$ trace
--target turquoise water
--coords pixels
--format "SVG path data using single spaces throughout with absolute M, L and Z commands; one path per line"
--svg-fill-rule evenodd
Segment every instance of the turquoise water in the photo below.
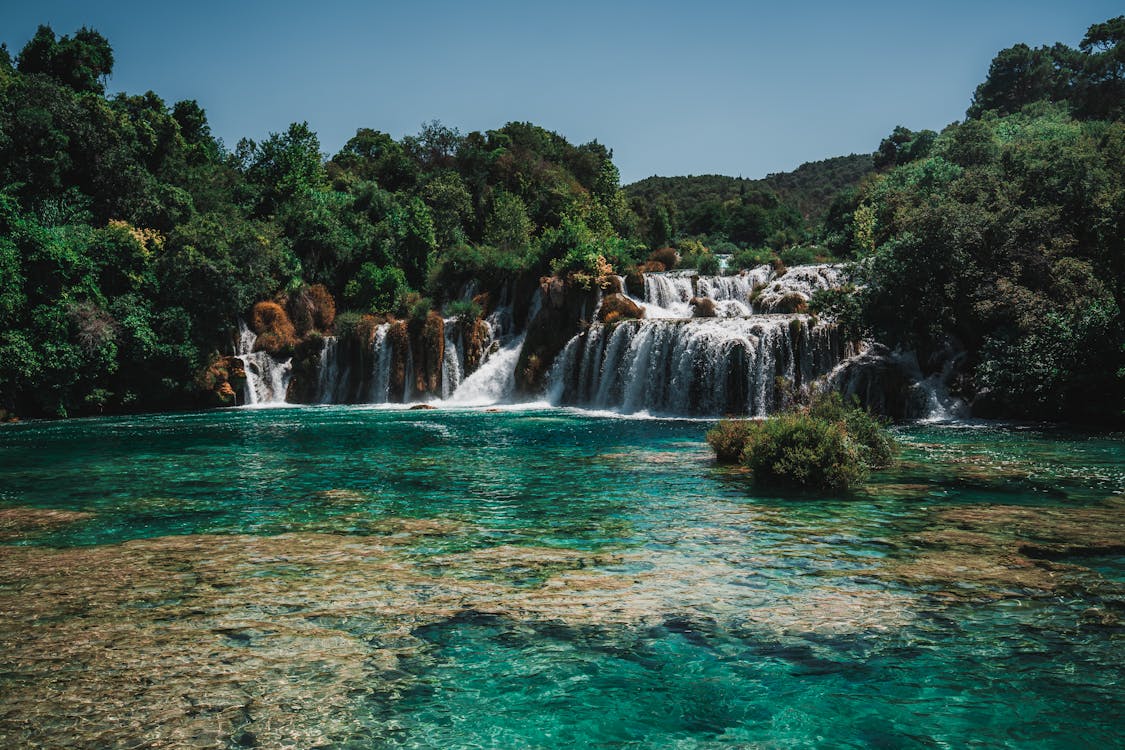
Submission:
M 1124 539 L 1125 443 L 1119 438 L 1000 426 L 901 428 L 902 463 L 847 498 L 773 497 L 755 493 L 740 470 L 715 466 L 702 438 L 707 422 L 616 418 L 556 410 L 502 412 L 311 407 L 96 419 L 5 426 L 0 441 L 0 738 L 5 746 L 117 746 L 434 748 L 1000 748 L 1121 747 L 1125 722 L 1124 557 L 1112 541 Z

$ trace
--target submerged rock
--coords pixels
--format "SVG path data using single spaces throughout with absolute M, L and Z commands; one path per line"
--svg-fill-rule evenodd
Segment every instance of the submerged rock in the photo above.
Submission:
M 26 507 L 0 508 L 0 541 L 7 541 L 24 538 L 29 535 L 54 529 L 91 518 L 93 514 L 87 512 Z
M 1080 564 L 1082 556 L 1125 553 L 1125 513 L 1111 505 L 1071 508 L 985 505 L 941 509 L 931 515 L 931 528 L 910 537 L 921 549 L 913 558 L 888 562 L 879 575 L 914 584 L 944 585 L 944 595 L 954 598 L 985 599 L 1035 595 L 1044 596 L 1061 591 L 1090 593 L 1113 585 Z

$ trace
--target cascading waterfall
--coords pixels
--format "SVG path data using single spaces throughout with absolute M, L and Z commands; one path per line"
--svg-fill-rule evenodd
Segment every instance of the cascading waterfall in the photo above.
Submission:
M 445 322 L 445 346 L 442 367 L 442 399 L 450 399 L 461 383 L 463 378 L 463 368 L 464 356 L 460 349 L 460 340 L 459 321 L 455 318 L 447 318 Z
M 806 304 L 816 291 L 838 287 L 844 282 L 844 273 L 839 266 L 831 264 L 820 265 L 797 266 L 790 268 L 782 276 L 772 276 L 766 280 L 754 302 L 754 310 L 762 312 L 773 312 L 783 308 L 787 301 L 797 296 Z
M 448 399 L 449 403 L 459 405 L 489 405 L 510 401 L 515 385 L 515 370 L 525 336 L 520 336 L 489 355 L 477 370 L 467 377 Z
M 691 277 L 683 274 L 661 273 L 644 274 L 645 296 L 643 302 L 652 317 L 681 318 L 692 317 L 689 302 L 694 295 Z
M 292 359 L 287 359 L 280 362 L 265 351 L 253 351 L 258 337 L 240 318 L 238 350 L 235 356 L 242 361 L 246 377 L 242 398 L 242 404 L 253 406 L 277 404 L 284 403 L 292 375 Z
M 806 316 L 755 316 L 735 319 L 718 318 L 689 320 L 647 319 L 623 322 L 611 328 L 599 324 L 571 339 L 550 373 L 549 398 L 558 405 L 577 405 L 634 413 L 642 411 L 663 414 L 706 415 L 736 414 L 763 415 L 777 408 L 776 377 L 783 377 L 798 386 L 830 371 L 844 353 L 835 325 L 813 322 Z
M 772 314 L 785 298 L 807 302 L 815 291 L 839 284 L 843 276 L 836 266 L 793 267 L 779 277 L 769 265 L 731 275 L 709 276 L 681 271 L 643 274 L 644 298 L 633 300 L 646 309 L 644 318 L 605 325 L 595 322 L 568 342 L 547 376 L 547 398 L 554 404 L 673 415 L 766 415 L 779 407 L 778 377 L 800 388 L 834 370 L 852 351 L 833 325 L 802 314 Z M 374 327 L 369 346 L 350 338 L 325 337 L 316 374 L 315 403 L 381 403 L 430 397 L 455 405 L 488 405 L 511 400 L 515 387 L 515 370 L 526 335 L 527 322 L 514 317 L 510 289 L 504 289 L 493 312 L 473 328 L 455 318 L 445 319 L 440 361 L 440 384 L 438 392 L 416 394 L 413 368 L 423 363 L 400 323 L 382 323 Z M 247 403 L 276 403 L 285 399 L 292 363 L 279 363 L 263 352 L 253 352 L 254 334 L 241 324 L 240 356 L 247 365 Z M 693 318 L 693 298 L 710 299 L 717 317 Z M 528 306 L 526 321 L 534 320 L 543 300 L 537 289 Z M 472 299 L 476 285 L 467 285 L 461 296 Z M 618 277 L 626 296 L 625 279 Z
M 368 403 L 386 403 L 389 399 L 393 355 L 391 342 L 388 336 L 390 324 L 381 324 L 376 330 L 372 345 L 373 353 L 370 388 L 367 397 Z

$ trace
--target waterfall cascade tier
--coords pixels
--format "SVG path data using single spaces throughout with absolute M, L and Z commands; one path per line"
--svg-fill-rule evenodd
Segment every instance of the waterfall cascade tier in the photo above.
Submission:
M 236 357 L 243 362 L 246 378 L 240 402 L 245 405 L 267 405 L 284 403 L 292 376 L 292 359 L 277 360 L 265 351 L 254 351 L 257 337 L 244 321 L 239 320 L 239 338 Z
M 831 323 L 817 323 L 805 315 L 760 315 L 740 318 L 685 320 L 647 319 L 626 321 L 614 326 L 594 325 L 571 340 L 551 371 L 549 393 L 553 402 L 633 413 L 644 411 L 659 414 L 694 415 L 765 415 L 777 409 L 780 397 L 777 378 L 785 378 L 797 388 L 831 371 L 850 350 Z
M 806 306 L 816 291 L 833 288 L 843 283 L 843 273 L 837 265 L 823 264 L 790 268 L 779 274 L 770 266 L 764 265 L 729 275 L 700 275 L 690 270 L 643 274 L 643 298 L 630 297 L 645 306 L 647 318 L 688 318 L 694 315 L 692 300 L 709 299 L 717 317 L 741 318 L 757 314 L 793 312 Z
M 517 317 L 513 312 L 511 289 L 502 291 L 499 305 L 483 320 L 429 317 L 425 322 L 377 322 L 341 338 L 325 336 L 320 351 L 299 368 L 302 387 L 293 389 L 299 400 L 315 403 L 378 403 L 438 400 L 457 405 L 484 405 L 543 396 L 520 385 L 516 373 L 533 360 L 542 375 L 534 389 L 544 388 L 551 403 L 636 413 L 641 411 L 669 415 L 767 415 L 780 407 L 780 377 L 797 388 L 823 378 L 837 389 L 873 394 L 881 374 L 870 367 L 847 366 L 859 354 L 854 344 L 843 340 L 835 324 L 802 313 L 815 291 L 837 287 L 844 281 L 840 268 L 829 265 L 793 267 L 780 274 L 767 265 L 730 275 L 710 276 L 681 271 L 642 274 L 643 291 L 619 276 L 620 292 L 645 311 L 640 318 L 599 324 L 592 296 L 589 305 L 568 298 L 558 280 L 536 291 Z M 247 369 L 244 404 L 284 402 L 294 363 L 277 361 L 265 352 L 254 352 L 254 334 L 242 324 L 239 354 Z M 579 309 L 551 351 L 552 361 L 537 361 L 544 337 L 534 333 L 552 329 L 566 305 Z M 470 284 L 462 296 L 470 300 L 477 290 Z

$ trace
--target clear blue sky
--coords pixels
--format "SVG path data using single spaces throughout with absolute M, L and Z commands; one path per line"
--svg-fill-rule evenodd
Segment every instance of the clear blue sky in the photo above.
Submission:
M 242 136 L 258 139 L 304 119 L 319 133 L 324 151 L 332 154 L 360 127 L 373 127 L 401 138 L 432 118 L 466 131 L 495 128 L 510 120 L 531 120 L 578 143 L 596 139 L 613 149 L 624 183 L 652 175 L 717 173 L 757 177 L 827 156 L 871 151 L 895 125 L 938 129 L 961 116 L 995 52 L 1016 42 L 1077 44 L 1088 25 L 1122 13 L 1121 3 L 1096 0 L 976 0 L 972 2 L 649 2 L 436 2 L 193 2 L 0 1 L 0 38 L 16 53 L 43 22 L 62 35 L 88 24 L 109 37 L 117 60 L 110 90 L 137 93 L 152 89 L 170 102 L 193 97 L 206 109 L 215 134 L 232 146 Z

